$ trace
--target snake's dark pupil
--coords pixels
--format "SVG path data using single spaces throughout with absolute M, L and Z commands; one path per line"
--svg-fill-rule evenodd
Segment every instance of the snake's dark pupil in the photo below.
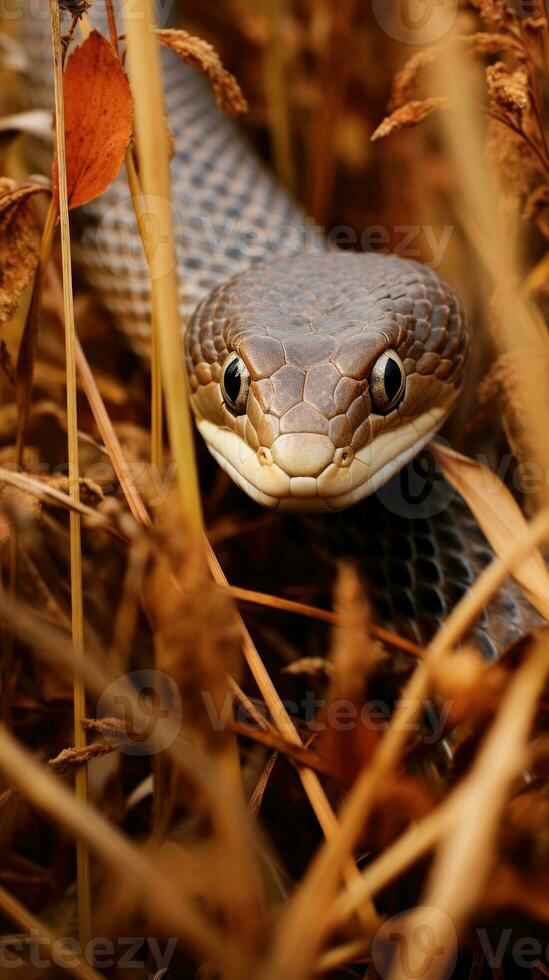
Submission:
M 402 382 L 401 372 L 399 367 L 395 361 L 390 357 L 385 365 L 384 380 L 385 390 L 389 404 L 396 397 L 400 389 Z
M 228 398 L 232 403 L 236 403 L 241 387 L 241 374 L 240 363 L 238 359 L 234 359 L 226 368 L 224 378 L 224 385 L 226 394 Z

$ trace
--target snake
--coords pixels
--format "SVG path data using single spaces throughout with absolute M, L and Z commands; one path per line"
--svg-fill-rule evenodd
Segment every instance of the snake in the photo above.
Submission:
M 277 545 L 286 569 L 297 549 L 311 574 L 311 555 L 318 556 L 318 568 L 351 557 L 359 570 L 380 623 L 426 644 L 494 554 L 469 508 L 438 473 L 427 480 L 427 501 L 405 501 L 401 485 L 424 466 L 429 442 L 448 418 L 467 380 L 472 340 L 471 322 L 457 293 L 433 268 L 392 254 L 337 252 L 270 173 L 234 121 L 221 112 L 206 80 L 168 51 L 162 52 L 166 110 L 175 145 L 171 169 L 184 356 L 191 404 L 198 429 L 211 455 L 255 505 L 271 509 L 278 523 Z M 127 184 L 121 175 L 100 198 L 83 208 L 74 231 L 74 259 L 135 353 L 149 357 L 151 307 L 149 277 Z M 469 635 L 486 660 L 493 660 L 540 621 L 515 581 L 509 580 L 485 609 Z M 47 0 L 24 0 L 17 26 L 28 64 L 26 92 L 32 108 L 51 104 L 51 47 Z M 104 9 L 98 0 L 89 12 L 91 26 L 106 33 Z M 253 582 L 258 569 L 249 554 L 246 572 Z

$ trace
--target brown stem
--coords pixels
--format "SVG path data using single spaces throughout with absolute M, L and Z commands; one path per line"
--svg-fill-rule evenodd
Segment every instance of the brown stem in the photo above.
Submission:
M 111 43 L 118 57 L 120 56 L 118 37 L 115 14 L 112 0 L 106 0 L 106 9 L 108 22 L 109 32 Z
M 16 369 L 16 397 L 18 412 L 16 439 L 16 459 L 18 466 L 23 467 L 24 449 L 30 409 L 38 327 L 38 320 L 48 264 L 52 251 L 58 215 L 58 205 L 52 197 L 43 230 L 38 265 L 31 299 L 19 351 Z
M 543 101 L 539 85 L 539 81 L 537 67 L 533 56 L 529 38 L 521 22 L 521 38 L 527 62 L 528 72 L 532 97 L 532 105 L 540 133 L 541 141 L 546 155 L 549 159 L 549 150 L 546 136 L 544 116 Z M 542 56 L 543 58 L 544 52 L 542 47 Z
M 332 195 L 336 172 L 336 160 L 334 152 L 334 130 L 341 113 L 341 107 L 347 84 L 351 62 L 349 51 L 358 0 L 342 0 L 330 6 L 332 21 L 332 33 L 330 41 L 330 48 L 321 71 L 320 83 L 323 94 L 323 101 L 320 111 L 313 122 L 309 149 L 308 176 L 309 197 L 308 210 L 319 224 L 324 225 L 328 217 L 328 208 Z
M 523 139 L 542 164 L 543 168 L 549 172 L 549 156 L 545 154 L 544 149 L 537 144 L 519 125 L 514 123 L 511 119 L 491 110 L 487 110 L 487 115 L 496 121 L 506 126 L 517 135 Z

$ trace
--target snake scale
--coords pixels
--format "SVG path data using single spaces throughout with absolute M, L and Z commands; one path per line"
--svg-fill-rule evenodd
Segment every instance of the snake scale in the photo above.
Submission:
M 334 559 L 351 556 L 362 574 L 379 622 L 425 644 L 493 554 L 466 504 L 435 473 L 425 478 L 422 500 L 404 490 L 429 459 L 421 451 L 448 416 L 464 381 L 471 338 L 467 317 L 455 292 L 431 269 L 395 256 L 330 252 L 322 236 L 272 178 L 234 124 L 219 111 L 206 81 L 169 52 L 163 52 L 166 107 L 175 142 L 172 177 L 182 319 L 186 325 L 184 342 L 192 405 L 199 429 L 216 460 L 255 501 L 278 511 L 277 551 L 298 549 L 333 568 Z M 148 355 L 150 306 L 147 271 L 126 183 L 122 175 L 101 198 L 84 209 L 84 223 L 74 247 L 77 262 L 136 352 Z M 508 581 L 471 632 L 472 639 L 488 660 L 540 621 L 516 585 Z M 47 1 L 25 0 L 18 28 L 29 59 L 28 89 L 34 107 L 51 103 L 51 52 Z M 92 26 L 105 30 L 103 5 L 98 0 L 90 12 Z M 246 576 L 254 583 L 254 557 L 249 557 Z

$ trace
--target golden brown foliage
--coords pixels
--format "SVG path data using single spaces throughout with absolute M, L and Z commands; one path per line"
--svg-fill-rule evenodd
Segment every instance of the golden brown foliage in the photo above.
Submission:
M 1 706 L 18 738 L 59 772 L 105 755 L 104 764 L 91 767 L 99 812 L 91 807 L 69 829 L 95 839 L 94 881 L 104 879 L 104 861 L 114 866 L 125 887 L 119 904 L 108 889 L 94 899 L 95 918 L 107 922 L 105 935 L 131 935 L 142 923 L 139 901 L 151 917 L 150 936 L 168 928 L 181 938 L 175 975 L 188 975 L 209 957 L 224 980 L 311 977 L 370 955 L 373 933 L 362 917 L 364 903 L 373 900 L 382 919 L 425 891 L 427 858 L 442 840 L 459 842 L 476 890 L 453 889 L 454 874 L 444 873 L 451 910 L 469 902 L 473 930 L 487 908 L 499 928 L 514 907 L 536 920 L 529 933 L 549 917 L 545 868 L 547 751 L 539 746 L 547 688 L 523 715 L 521 700 L 500 726 L 495 764 L 469 777 L 471 763 L 519 673 L 531 643 L 526 639 L 497 665 L 486 666 L 469 642 L 455 650 L 500 583 L 493 569 L 470 589 L 428 649 L 399 636 L 393 646 L 383 635 L 358 578 L 348 566 L 342 571 L 331 610 L 329 585 L 306 554 L 303 575 L 286 587 L 286 571 L 296 544 L 278 515 L 261 514 L 203 465 L 207 528 L 231 580 L 258 647 L 251 660 L 226 590 L 212 585 L 174 497 L 162 503 L 165 484 L 157 479 L 154 496 L 144 492 L 151 483 L 147 370 L 121 347 L 111 318 L 92 310 L 90 298 L 77 283 L 77 322 L 91 366 L 83 377 L 79 413 L 79 457 L 89 483 L 81 483 L 87 655 L 83 664 L 89 696 L 87 714 L 110 679 L 103 665 L 129 671 L 155 666 L 172 674 L 184 701 L 183 758 L 173 770 L 180 785 L 166 843 L 149 857 L 157 878 L 145 877 L 140 858 L 152 827 L 151 760 L 125 756 L 124 729 L 115 719 L 86 719 L 83 728 L 106 738 L 83 748 L 73 748 L 67 678 L 56 671 L 74 665 L 67 634 L 70 618 L 66 476 L 40 476 L 33 486 L 31 516 L 0 490 L 0 546 L 17 527 L 17 602 L 8 596 L 10 548 L 4 548 L 0 609 L 15 656 L 3 662 L 9 695 Z M 369 5 L 359 5 L 343 25 L 338 12 L 354 5 L 290 0 L 281 16 L 281 73 L 293 160 L 307 194 L 313 169 L 325 170 L 317 203 L 358 228 L 378 219 L 391 228 L 402 220 L 438 221 L 447 213 L 456 228 L 446 260 L 450 278 L 458 278 L 463 215 L 457 208 L 456 162 L 430 128 L 371 148 L 366 137 L 382 114 L 393 68 L 403 51 L 371 29 Z M 494 33 L 479 31 L 459 40 L 460 49 L 502 60 L 489 75 L 490 151 L 513 207 L 543 228 L 548 193 L 533 69 L 536 59 L 519 38 L 513 13 L 496 1 L 477 3 Z M 3 878 L 34 912 L 52 920 L 74 914 L 73 872 L 61 826 L 72 799 L 55 780 L 36 795 L 39 767 L 29 758 L 7 771 L 7 783 L 25 790 L 0 795 L 5 824 Z M 268 99 L 262 98 L 262 62 L 271 41 L 268 18 L 244 0 L 206 0 L 184 11 L 187 22 L 214 38 L 225 63 L 234 65 L 256 102 L 248 122 L 261 147 L 266 143 Z M 59 328 L 62 311 L 52 277 L 40 308 L 40 336 L 26 461 L 52 470 L 65 459 L 64 365 Z M 329 711 L 344 697 L 358 713 L 377 697 L 392 709 L 410 694 L 415 711 L 423 696 L 451 708 L 438 742 L 424 740 L 426 717 L 388 731 L 336 730 Z M 527 459 L 524 433 L 530 387 L 516 381 L 546 377 L 547 365 L 526 362 L 518 373 L 501 359 L 484 384 L 491 425 L 501 416 L 515 453 Z M 500 533 L 495 548 L 504 559 L 511 538 L 516 571 L 527 566 L 541 582 L 539 559 L 515 550 L 531 532 L 497 486 L 488 500 L 475 472 L 463 494 L 486 525 Z M 413 57 L 394 79 L 388 133 L 424 119 L 435 47 Z M 237 739 L 245 800 L 277 850 L 251 836 L 236 800 L 227 793 L 218 751 L 228 743 L 212 734 L 212 711 L 222 721 L 230 692 L 243 707 L 236 723 L 227 714 L 227 728 Z M 298 704 L 307 684 L 324 704 L 314 719 L 296 715 L 297 743 L 281 731 L 277 698 Z M 488 781 L 521 748 L 535 788 L 527 792 L 517 767 L 494 807 Z M 213 53 L 186 33 L 178 32 L 184 59 L 223 83 Z M 10 402 L 0 411 L 0 464 L 12 461 L 15 406 Z M 465 296 L 471 300 L 478 333 L 483 329 L 470 254 L 465 252 Z M 335 32 L 349 63 L 328 92 Z M 227 676 L 237 673 L 243 639 L 254 676 L 242 678 L 243 693 Z M 471 812 L 461 821 L 457 795 L 467 779 Z M 249 888 L 248 864 L 261 871 L 264 895 Z M 119 478 L 129 460 L 137 464 L 133 491 Z M 498 830 L 483 842 L 487 814 L 494 821 L 500 812 Z M 198 743 L 201 753 L 193 779 L 186 767 Z M 319 737 L 310 721 L 326 721 L 329 730 Z M 315 820 L 295 769 L 315 802 Z M 3 736 L 0 762 L 5 768 L 9 745 Z M 259 941 L 247 942 L 247 920 Z M 313 775 L 318 780 L 316 797 L 309 792 Z M 317 851 L 324 871 L 315 877 Z M 330 842 L 325 849 L 316 818 Z M 370 637 L 377 630 L 386 652 Z M 491 804 L 475 811 L 477 798 Z M 523 730 L 533 720 L 528 744 Z
M 533 360 L 529 351 L 521 353 L 508 353 L 499 356 L 484 379 L 480 383 L 477 395 L 481 421 L 496 410 L 500 413 L 506 437 L 514 454 L 519 461 L 526 462 L 532 459 L 533 448 L 529 433 L 529 428 L 526 424 L 528 416 L 529 393 L 518 383 L 522 372 L 527 370 L 535 382 L 544 384 L 549 368 L 549 361 Z
M 521 114 L 527 110 L 529 105 L 528 86 L 528 77 L 526 71 L 522 68 L 511 70 L 500 61 L 496 65 L 488 67 L 486 73 L 489 95 L 494 104 L 505 110 Z
M 157 666 L 173 678 L 182 697 L 184 724 L 209 741 L 215 735 L 213 724 L 216 714 L 222 720 L 229 703 L 228 675 L 238 677 L 240 660 L 240 638 L 234 607 L 229 599 L 212 581 L 207 573 L 202 552 L 186 531 L 176 495 L 172 494 L 158 514 L 155 529 L 155 547 L 152 567 L 146 588 L 146 604 L 158 637 Z M 197 609 L 202 611 L 199 619 L 192 613 Z
M 179 57 L 189 65 L 205 74 L 211 83 L 218 104 L 221 109 L 231 115 L 237 115 L 247 111 L 247 103 L 242 93 L 240 86 L 234 76 L 224 68 L 216 51 L 208 42 L 193 36 L 182 30 L 168 29 L 157 30 L 157 36 L 160 43 L 174 51 Z
M 68 194 L 69 206 L 73 208 L 87 203 L 100 195 L 119 174 L 132 134 L 133 122 L 132 98 L 126 73 L 109 42 L 98 31 L 93 31 L 69 58 L 64 73 L 65 128 L 66 138 Z M 53 177 L 54 187 L 58 183 L 55 163 Z
M 448 100 L 444 97 L 431 97 L 426 99 L 409 102 L 397 109 L 382 121 L 371 137 L 372 143 L 406 128 L 412 127 L 432 115 L 435 111 L 448 107 Z
M 8 321 L 13 315 L 22 292 L 32 279 L 38 262 L 40 235 L 29 201 L 32 196 L 44 191 L 44 185 L 29 182 L 19 186 L 12 180 L 0 177 L 0 323 Z

